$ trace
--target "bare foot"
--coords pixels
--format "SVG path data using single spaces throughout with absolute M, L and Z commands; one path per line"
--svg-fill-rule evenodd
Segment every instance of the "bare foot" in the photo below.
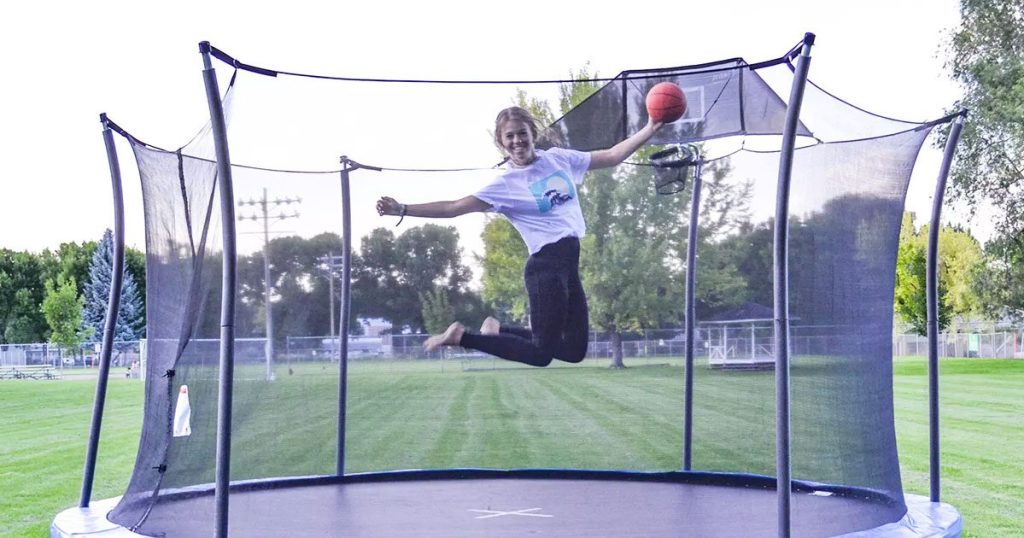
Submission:
M 443 345 L 453 346 L 459 344 L 465 329 L 464 325 L 458 322 L 454 322 L 441 334 L 431 336 L 424 342 L 423 347 L 428 352 L 433 351 Z
M 480 334 L 487 335 L 496 335 L 500 333 L 500 322 L 496 318 L 488 316 L 483 322 L 480 328 Z

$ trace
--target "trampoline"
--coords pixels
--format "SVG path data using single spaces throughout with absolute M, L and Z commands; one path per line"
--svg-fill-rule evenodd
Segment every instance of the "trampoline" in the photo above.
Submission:
M 649 274 L 687 269 L 678 290 L 666 283 L 664 293 L 679 297 L 686 344 L 683 354 L 661 356 L 618 377 L 597 358 L 562 368 L 446 369 L 446 359 L 399 346 L 399 335 L 377 336 L 367 357 L 350 348 L 349 329 L 357 316 L 373 317 L 374 303 L 401 299 L 401 280 L 371 281 L 354 256 L 406 232 L 372 214 L 372 201 L 445 172 L 435 196 L 471 192 L 494 162 L 409 161 L 380 140 L 366 140 L 361 122 L 389 123 L 360 104 L 368 86 L 379 98 L 393 97 L 397 115 L 423 110 L 422 121 L 460 122 L 449 109 L 432 121 L 428 101 L 451 98 L 485 119 L 503 106 L 511 91 L 506 81 L 387 81 L 294 73 L 247 64 L 205 43 L 201 44 L 212 121 L 189 144 L 171 150 L 155 147 L 102 116 L 116 199 L 120 208 L 120 169 L 113 134 L 130 144 L 140 175 L 146 219 L 147 311 L 146 404 L 138 455 L 128 488 L 118 499 L 90 500 L 112 337 L 106 334 L 81 504 L 56 516 L 52 537 L 183 536 L 958 536 L 962 525 L 955 507 L 903 492 L 893 420 L 891 345 L 893 279 L 902 209 L 917 154 L 934 127 L 963 121 L 960 114 L 920 123 L 881 117 L 846 102 L 808 80 L 812 34 L 781 57 L 752 63 L 739 58 L 689 66 L 625 71 L 609 79 L 531 82 L 534 95 L 586 93 L 551 119 L 541 143 L 586 151 L 612 146 L 645 124 L 644 94 L 654 84 L 671 80 L 685 90 L 690 107 L 682 120 L 664 127 L 635 159 L 587 182 L 616 181 L 644 192 L 645 212 L 672 230 L 673 244 Z M 775 356 L 772 369 L 712 368 L 695 332 L 699 324 L 748 302 L 772 306 L 774 327 L 758 329 Z M 279 239 L 240 230 L 239 199 L 270 223 L 268 190 L 303 200 L 302 214 Z M 642 158 L 653 149 L 684 145 L 696 154 L 669 187 L 657 167 Z M 714 302 L 723 281 L 700 280 L 701 265 L 744 285 L 734 305 Z M 620 256 L 643 256 L 647 231 L 623 229 Z M 474 234 L 424 227 L 420 233 L 452 234 L 465 254 L 477 251 Z M 324 279 L 323 261 L 340 253 L 341 271 Z M 938 205 L 956 138 L 952 135 L 937 190 Z M 320 168 L 325 150 L 341 156 L 341 169 Z M 740 243 L 750 249 L 741 261 L 718 254 Z M 122 214 L 117 209 L 115 239 L 123 250 Z M 290 158 L 311 159 L 309 167 L 290 167 Z M 214 59 L 230 68 L 218 75 Z M 331 128 L 297 127 L 305 121 Z
M 490 472 L 467 470 L 359 477 L 342 481 L 333 478 L 235 486 L 230 497 L 237 508 L 230 521 L 231 532 L 244 536 L 395 536 L 504 537 L 537 536 L 705 536 L 710 538 L 742 536 L 771 536 L 776 532 L 774 480 L 754 477 L 667 474 L 626 476 L 614 473 L 584 472 Z M 893 524 L 877 508 L 886 502 L 864 492 L 841 492 L 799 483 L 793 490 L 797 516 L 792 523 L 794 536 L 951 536 L 959 526 L 959 515 L 949 506 L 919 497 L 908 497 L 908 515 Z M 211 519 L 191 518 L 172 524 L 181 536 L 206 536 L 212 534 Z M 178 513 L 200 514 L 210 509 L 199 494 L 182 494 L 173 502 Z M 139 535 L 112 527 L 101 515 L 93 523 L 96 535 L 116 537 Z M 80 511 L 69 511 L 54 527 L 90 528 Z M 103 516 L 112 503 L 96 505 Z M 866 530 L 849 534 L 847 530 L 868 525 Z

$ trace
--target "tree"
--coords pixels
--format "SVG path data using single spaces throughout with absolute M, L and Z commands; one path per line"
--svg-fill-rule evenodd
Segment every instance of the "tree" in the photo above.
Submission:
M 49 331 L 46 321 L 40 308 L 45 295 L 43 284 L 44 268 L 40 258 L 26 252 L 16 252 L 0 248 L 0 343 L 15 343 L 36 342 L 45 340 Z
M 93 254 L 89 269 L 88 280 L 83 289 L 84 310 L 82 315 L 83 331 L 87 335 L 87 341 L 99 341 L 103 335 L 113 277 L 113 240 L 111 230 L 107 229 Z M 143 337 L 145 333 L 145 321 L 142 310 L 142 302 L 133 275 L 124 267 L 121 293 L 114 331 L 114 341 L 121 342 L 133 341 Z
M 756 224 L 748 222 L 743 224 L 732 234 L 718 242 L 710 245 L 712 251 L 711 262 L 707 261 L 706 247 L 702 244 L 698 248 L 699 254 L 697 280 L 699 284 L 697 302 L 698 320 L 749 302 L 765 306 L 774 305 L 773 251 L 774 227 L 773 219 Z M 725 259 L 721 264 L 735 268 L 736 274 L 744 281 L 742 286 L 713 285 L 716 279 L 724 279 L 731 274 L 729 270 L 719 272 L 715 269 L 717 259 Z M 721 290 L 709 296 L 704 290 L 706 277 L 705 271 L 711 272 L 712 290 Z
M 943 226 L 939 234 L 939 330 L 947 328 L 954 316 L 973 316 L 981 311 L 981 304 L 977 290 L 976 278 L 982 265 L 982 251 L 977 241 L 968 234 L 954 228 Z M 895 297 L 895 311 L 905 323 L 909 323 L 915 332 L 921 335 L 927 335 L 926 284 L 926 264 L 928 229 L 925 225 L 919 231 L 914 228 L 911 213 L 904 213 L 897 262 Z
M 984 269 L 978 271 L 976 283 L 978 292 L 981 298 L 981 309 L 989 318 L 998 319 L 1005 316 L 1018 321 L 1024 320 L 1024 288 L 1021 284 L 1024 280 L 1024 250 L 1015 245 L 1009 238 L 1001 237 L 986 243 L 984 251 Z
M 138 291 L 138 295 L 141 299 L 140 303 L 141 307 L 141 319 L 146 320 L 146 273 L 145 269 L 146 263 L 146 258 L 143 252 L 133 248 L 125 246 L 125 267 L 128 274 L 132 275 L 135 284 Z
M 397 237 L 389 229 L 377 228 L 361 240 L 360 263 L 353 271 L 353 311 L 363 316 L 384 318 L 392 322 L 396 331 L 406 326 L 415 331 L 425 330 L 423 294 L 439 288 L 445 289 L 454 313 L 479 311 L 478 299 L 469 294 L 467 287 L 471 273 L 463 263 L 458 233 L 455 228 L 427 223 L 421 226 L 409 228 Z
M 977 276 L 984 266 L 983 252 L 978 240 L 965 231 L 957 227 L 942 226 L 939 235 L 939 272 L 940 284 L 948 288 L 948 306 L 956 316 L 972 317 L 982 313 L 981 297 L 978 293 Z M 927 235 L 928 229 L 926 225 L 921 231 L 922 235 Z
M 900 234 L 900 242 L 897 256 L 896 279 L 894 298 L 895 302 L 894 306 L 896 314 L 906 323 L 910 324 L 916 334 L 927 335 L 926 272 L 926 243 L 916 231 L 909 213 L 905 213 Z M 940 308 L 939 328 L 947 326 L 951 318 L 951 312 L 945 308 Z M 944 303 L 947 290 L 940 287 L 940 300 Z
M 612 368 L 622 368 L 622 332 L 658 326 L 670 316 L 677 302 L 672 287 L 670 236 L 679 219 L 679 198 L 656 195 L 651 171 L 634 165 L 589 172 L 582 188 L 581 205 L 589 231 L 582 243 L 581 272 L 589 303 L 591 323 L 609 334 L 612 344 Z M 594 92 L 598 89 L 586 67 L 577 73 L 570 73 L 576 82 L 560 87 L 560 105 L 563 113 L 587 99 L 601 99 L 603 94 Z M 638 160 L 652 149 L 639 151 Z
M 589 302 L 591 323 L 609 334 L 612 344 L 612 367 L 622 368 L 622 332 L 655 327 L 668 317 L 677 303 L 675 294 L 671 292 L 672 279 L 669 265 L 668 230 L 672 228 L 670 222 L 677 213 L 672 206 L 679 201 L 672 197 L 655 195 L 651 178 L 635 169 L 590 172 L 584 186 L 583 207 L 585 217 L 592 231 L 584 238 L 581 259 L 582 276 Z
M 45 318 L 51 329 L 50 341 L 56 344 L 64 351 L 73 353 L 77 351 L 79 347 L 91 334 L 91 328 L 85 327 L 82 322 L 82 315 L 84 304 L 84 298 L 77 293 L 77 287 L 74 279 L 61 279 L 57 281 L 49 280 L 45 283 L 46 295 L 42 304 L 42 308 Z
M 449 300 L 447 291 L 443 288 L 438 287 L 434 289 L 420 294 L 420 301 L 422 305 L 422 316 L 427 331 L 434 334 L 443 332 L 449 325 L 453 321 L 455 314 L 454 310 Z
M 750 293 L 755 283 L 748 278 L 766 276 L 756 272 L 741 272 L 741 264 L 745 261 L 759 260 L 757 250 L 751 249 L 750 235 L 757 233 L 750 223 L 749 202 L 753 186 L 749 180 L 738 182 L 731 176 L 732 168 L 727 157 L 707 164 L 703 169 L 697 251 L 697 294 L 695 298 L 698 320 L 753 300 Z M 692 183 L 686 191 L 676 195 L 679 215 L 669 239 L 675 259 L 683 261 L 687 259 L 689 219 L 689 195 Z M 682 309 L 687 268 L 682 266 L 674 274 L 674 289 L 679 290 L 678 317 L 681 321 L 685 313 Z M 770 299 L 771 249 L 767 248 L 768 266 L 767 280 Z M 771 304 L 770 300 L 759 304 Z
M 79 244 L 74 242 L 62 243 L 54 253 L 45 249 L 41 255 L 41 262 L 46 269 L 41 282 L 51 279 L 56 280 L 60 278 L 67 279 L 73 279 L 79 286 L 78 292 L 83 294 L 84 286 L 89 280 L 89 268 L 97 246 L 97 242 L 92 241 Z
M 483 286 L 482 297 L 494 312 L 497 318 L 504 323 L 522 323 L 526 321 L 527 305 L 527 297 L 523 277 L 523 269 L 528 253 L 526 246 L 519 234 L 507 219 L 499 217 L 489 219 L 483 230 L 484 255 L 479 259 L 483 269 L 482 280 Z
M 964 127 L 951 173 L 951 191 L 953 198 L 965 201 L 974 212 L 988 201 L 996 212 L 994 246 L 986 252 L 992 261 L 987 270 L 998 273 L 985 278 L 991 284 L 1019 282 L 1019 262 L 1024 256 L 1024 127 L 1024 37 L 1024 4 L 1017 0 L 961 0 L 961 22 L 951 35 L 947 51 L 947 66 L 953 79 L 962 85 L 965 95 L 956 105 L 971 110 Z M 987 310 L 1024 316 L 1024 293 L 990 293 L 985 296 L 991 300 L 1008 301 L 1001 305 L 987 305 Z
M 399 256 L 395 250 L 395 235 L 391 230 L 384 228 L 376 228 L 361 239 L 360 255 L 361 263 L 353 268 L 351 288 L 353 296 L 352 310 L 362 316 L 387 319 L 391 321 L 395 330 L 400 333 L 402 324 L 399 320 L 403 314 L 398 305 L 400 270 L 399 269 Z

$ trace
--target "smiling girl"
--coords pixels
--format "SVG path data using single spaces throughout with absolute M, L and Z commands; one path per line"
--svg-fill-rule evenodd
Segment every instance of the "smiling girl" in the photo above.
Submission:
M 580 206 L 577 187 L 582 184 L 586 171 L 617 166 L 649 140 L 663 124 L 651 121 L 638 132 L 608 149 L 586 152 L 557 148 L 538 150 L 534 146 L 538 133 L 537 123 L 527 110 L 512 106 L 499 112 L 495 124 L 495 143 L 508 156 L 507 167 L 495 179 L 475 194 L 457 200 L 405 205 L 385 195 L 376 204 L 378 214 L 434 218 L 449 218 L 473 212 L 494 211 L 504 215 L 520 233 L 531 253 L 523 269 L 529 304 L 531 329 L 503 326 L 494 318 L 487 318 L 478 333 L 469 332 L 460 322 L 453 322 L 444 333 L 430 337 L 423 346 L 429 351 L 444 345 L 476 349 L 502 358 L 535 366 L 547 366 L 554 359 L 579 363 L 586 354 L 589 331 L 588 306 L 579 274 L 580 238 L 585 234 L 585 224 Z

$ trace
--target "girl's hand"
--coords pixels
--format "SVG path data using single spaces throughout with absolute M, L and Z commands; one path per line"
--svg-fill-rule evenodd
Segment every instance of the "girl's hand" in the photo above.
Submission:
M 380 216 L 391 215 L 399 215 L 402 206 L 397 201 L 390 197 L 384 196 L 379 199 L 376 203 L 376 207 L 377 211 Z

